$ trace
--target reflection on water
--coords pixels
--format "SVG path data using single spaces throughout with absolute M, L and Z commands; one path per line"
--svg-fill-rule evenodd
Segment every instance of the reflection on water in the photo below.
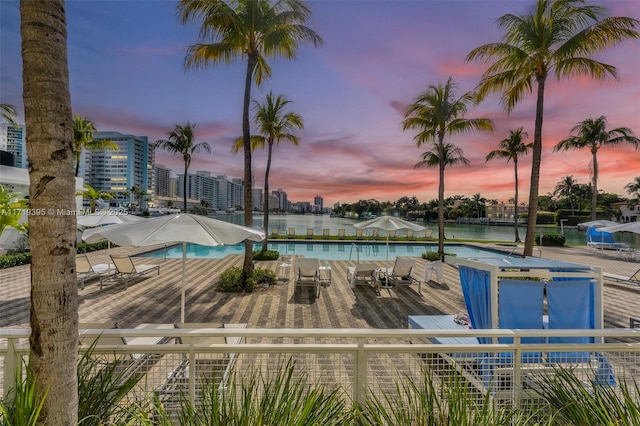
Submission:
M 338 229 L 344 229 L 346 235 L 355 235 L 355 230 L 353 226 L 358 220 L 334 217 L 327 215 L 269 215 L 269 235 L 276 228 L 280 234 L 286 234 L 287 228 L 294 228 L 297 235 L 307 235 L 307 228 L 312 228 L 315 235 L 322 235 L 324 229 L 329 229 L 331 236 L 338 235 Z M 514 242 L 514 231 L 512 226 L 494 226 L 459 224 L 445 224 L 445 238 L 454 239 L 487 240 Z M 586 244 L 586 232 L 575 229 L 565 229 L 564 234 L 568 245 Z M 640 247 L 640 235 L 629 233 L 615 233 L 615 239 L 619 242 L 624 242 L 635 247 Z M 238 214 L 236 215 L 216 215 L 215 218 L 243 225 L 245 216 Z M 560 234 L 560 228 L 544 228 L 537 229 L 537 234 Z M 253 216 L 253 226 L 262 229 L 263 221 L 262 215 Z M 437 238 L 437 224 L 431 222 L 426 224 L 426 228 L 433 231 L 433 237 Z M 523 240 L 526 229 L 522 226 L 519 231 L 520 236 Z M 407 235 L 402 231 L 398 231 L 397 236 Z

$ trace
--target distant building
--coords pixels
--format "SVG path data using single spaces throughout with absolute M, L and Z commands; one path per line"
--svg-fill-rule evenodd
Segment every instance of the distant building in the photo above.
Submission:
M 277 189 L 279 190 L 273 191 L 272 190 L 272 195 L 273 195 L 278 198 L 278 203 L 277 208 L 281 210 L 286 211 L 290 209 L 291 207 L 289 202 L 288 199 L 287 193 L 281 188 Z
M 612 207 L 617 208 L 621 213 L 621 222 L 640 222 L 640 204 L 635 204 L 637 205 L 630 206 L 628 202 L 625 201 L 623 202 L 612 203 Z
M 253 188 L 252 191 L 252 197 L 253 209 L 256 210 L 256 209 L 262 211 L 263 209 L 263 190 L 259 188 Z
M 0 150 L 11 155 L 4 154 L 2 164 L 7 163 L 13 163 L 11 164 L 4 164 L 9 166 L 26 169 L 28 166 L 25 138 L 25 130 L 23 126 L 18 125 L 18 126 L 8 123 L 0 123 Z
M 323 210 L 323 197 L 319 196 L 321 195 L 317 195 L 314 197 L 314 201 L 313 203 L 320 212 L 324 211 Z
M 513 203 L 499 203 L 497 204 L 488 204 L 485 206 L 486 210 L 486 216 L 489 222 L 494 221 L 514 221 L 514 212 L 516 211 L 515 207 Z M 518 215 L 522 214 L 527 212 L 528 206 L 520 204 L 517 209 Z
M 160 164 L 155 164 L 155 192 L 156 196 L 167 197 L 171 197 L 171 184 L 170 186 L 171 178 L 171 170 Z M 173 195 L 175 196 L 175 191 Z
M 204 171 L 197 171 L 196 174 L 187 174 L 187 194 L 188 204 L 202 205 L 215 210 L 220 210 L 219 200 L 220 188 L 220 182 L 216 177 L 212 177 L 210 172 Z M 181 200 L 184 196 L 184 182 L 183 184 L 184 175 L 182 174 L 177 177 L 177 195 Z

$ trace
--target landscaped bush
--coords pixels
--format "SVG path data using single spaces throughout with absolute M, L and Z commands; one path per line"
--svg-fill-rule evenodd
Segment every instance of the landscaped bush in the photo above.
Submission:
M 0 269 L 4 269 L 22 265 L 26 264 L 30 264 L 31 260 L 31 252 L 25 252 L 23 253 L 17 253 L 2 255 L 0 255 Z
M 438 252 L 424 252 L 426 253 L 422 253 L 421 257 L 426 260 L 431 261 L 444 260 L 444 256 L 456 256 L 456 254 L 450 253 L 446 253 L 446 251 L 442 257 Z
M 106 249 L 110 246 L 107 240 L 94 243 L 82 243 L 84 242 L 77 243 L 77 253 L 79 254 L 96 251 Z M 111 244 L 111 247 L 117 247 L 117 245 Z
M 217 284 L 217 290 L 223 292 L 243 292 L 243 273 L 242 268 L 235 266 L 223 271 Z
M 560 247 L 565 245 L 565 238 L 563 235 L 555 234 L 542 234 L 542 240 L 539 233 L 535 238 L 535 244 L 542 246 L 556 246 Z
M 253 279 L 256 285 L 264 287 L 268 287 L 276 283 L 276 276 L 275 272 L 269 269 L 261 268 L 255 268 L 253 272 Z
M 275 250 L 268 250 L 264 251 L 260 250 L 256 250 L 254 251 L 253 252 L 253 258 L 258 261 L 277 260 L 279 257 L 279 252 Z

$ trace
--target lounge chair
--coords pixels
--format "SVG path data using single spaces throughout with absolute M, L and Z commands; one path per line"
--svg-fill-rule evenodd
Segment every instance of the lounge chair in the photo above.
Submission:
M 271 234 L 273 236 L 279 236 L 279 229 L 277 228 L 273 228 Z
M 128 284 L 130 280 L 149 272 L 156 271 L 159 276 L 160 266 L 148 264 L 135 265 L 129 255 L 110 255 L 112 261 L 116 269 L 116 273 L 107 277 L 101 277 L 100 282 L 100 289 L 104 285 L 105 281 L 124 281 L 126 291 Z
M 398 285 L 410 285 L 416 283 L 418 284 L 418 292 L 421 293 L 421 282 L 412 277 L 412 273 L 415 266 L 415 259 L 406 257 L 397 257 L 394 266 L 390 271 L 386 268 L 386 281 L 393 284 L 397 290 Z
M 313 228 L 307 228 L 307 232 L 306 235 L 308 238 L 312 238 L 314 236 L 314 232 Z
M 330 229 L 328 228 L 324 228 L 323 231 L 323 237 L 329 237 L 330 235 Z
M 414 236 L 414 231 L 412 229 L 408 229 L 407 232 L 407 237 L 408 239 L 412 239 Z
M 347 278 L 350 282 L 351 288 L 355 289 L 356 285 L 367 285 L 371 286 L 378 287 L 378 283 L 376 275 L 376 271 L 379 269 L 377 265 L 373 264 L 369 264 L 363 263 L 352 267 L 348 267 L 347 272 Z
M 378 238 L 379 236 L 379 230 L 375 229 L 372 232 L 372 237 L 374 238 Z
M 356 232 L 355 237 L 358 238 L 362 238 L 363 236 L 363 230 L 361 229 L 356 229 Z
M 391 238 L 395 238 L 396 236 L 396 231 L 389 231 L 388 233 L 388 237 Z
M 604 278 L 609 278 L 619 282 L 634 284 L 640 286 L 640 269 L 639 269 L 634 273 L 628 277 L 621 275 L 614 274 L 608 273 L 603 273 Z
M 616 242 L 612 233 L 599 231 L 594 227 L 588 227 L 586 235 L 587 237 L 587 246 L 601 251 L 607 249 L 617 250 L 626 249 L 629 247 L 626 243 L 618 243 Z
M 433 230 L 429 229 L 425 231 L 425 237 L 426 239 L 430 239 L 431 238 L 433 234 Z
M 287 237 L 295 237 L 296 233 L 295 232 L 295 228 L 291 227 L 287 229 Z
M 319 297 L 321 284 L 320 273 L 320 261 L 316 258 L 298 258 L 296 268 L 296 278 L 294 291 L 297 290 L 298 286 L 312 286 L 316 287 L 316 296 Z
M 338 237 L 345 237 L 345 229 L 343 228 L 339 228 L 338 231 Z
M 92 265 L 88 258 L 86 254 L 83 254 L 76 257 L 76 267 L 78 283 L 80 284 L 80 288 L 84 290 L 84 285 L 86 280 L 97 278 L 103 275 L 111 269 L 115 274 L 115 267 L 111 264 L 100 264 Z

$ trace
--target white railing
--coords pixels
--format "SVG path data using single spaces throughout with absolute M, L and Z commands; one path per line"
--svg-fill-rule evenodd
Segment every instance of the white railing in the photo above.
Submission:
M 599 355 L 599 360 L 606 359 L 617 382 L 640 377 L 640 329 L 567 330 L 470 330 L 366 329 L 244 329 L 224 328 L 190 329 L 144 329 L 79 330 L 80 338 L 85 342 L 97 338 L 154 338 L 163 342 L 155 344 L 100 344 L 94 348 L 94 354 L 125 355 L 130 363 L 138 361 L 144 365 L 135 370 L 144 376 L 144 385 L 137 389 L 143 392 L 157 391 L 165 396 L 182 392 L 193 401 L 198 397 L 198 378 L 210 371 L 217 371 L 220 388 L 225 388 L 234 365 L 237 378 L 258 368 L 268 371 L 283 357 L 292 357 L 312 380 L 330 386 L 340 386 L 350 393 L 355 402 L 363 402 L 368 394 L 388 391 L 390 385 L 407 376 L 419 377 L 420 370 L 427 367 L 441 375 L 459 377 L 475 387 L 479 395 L 489 393 L 499 399 L 518 406 L 527 396 L 527 378 L 531 371 L 552 370 L 552 363 L 541 358 L 535 365 L 523 361 L 520 354 L 533 352 Z M 3 359 L 2 384 L 5 395 L 15 381 L 16 365 L 28 356 L 29 329 L 0 329 L 0 355 Z M 564 336 L 578 337 L 587 336 L 607 343 L 577 344 L 523 344 L 521 340 L 527 337 L 549 338 Z M 513 343 L 480 344 L 433 344 L 429 340 L 449 337 L 513 338 Z M 591 356 L 590 360 L 568 361 L 566 365 L 589 364 L 585 370 L 585 381 L 593 382 L 594 369 L 603 368 Z M 481 366 L 488 360 L 496 360 L 506 353 L 511 354 L 510 361 L 493 364 L 492 376 L 483 375 Z M 204 345 L 195 341 L 215 337 L 226 337 L 228 343 Z M 204 370 L 201 360 L 207 360 L 209 370 Z

